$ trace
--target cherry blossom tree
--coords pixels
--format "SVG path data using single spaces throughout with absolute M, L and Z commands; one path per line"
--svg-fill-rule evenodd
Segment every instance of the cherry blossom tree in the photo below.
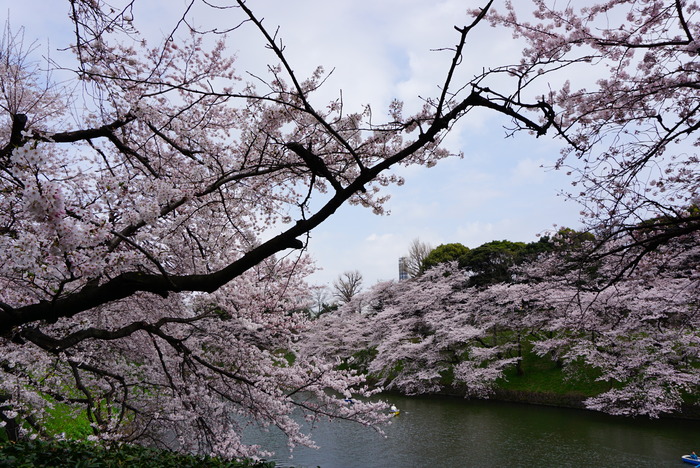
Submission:
M 485 396 L 489 394 L 494 383 L 508 366 L 515 365 L 518 360 L 511 341 L 494 339 L 495 329 L 513 325 L 512 309 L 519 306 L 520 297 L 510 295 L 508 290 L 478 290 L 465 288 L 468 279 L 453 261 L 435 267 L 408 281 L 379 283 L 368 292 L 357 296 L 354 300 L 366 305 L 362 313 L 358 313 L 355 304 L 349 303 L 339 308 L 337 312 L 323 316 L 302 339 L 304 352 L 310 355 L 324 356 L 328 359 L 340 359 L 346 365 L 367 372 L 383 386 L 409 394 L 435 393 L 458 386 L 468 396 Z
M 552 105 L 556 113 L 553 126 L 567 144 L 556 166 L 576 176 L 573 198 L 583 203 L 582 214 L 590 220 L 600 242 L 597 254 L 608 255 L 630 248 L 638 253 L 619 266 L 621 275 L 635 267 L 639 258 L 674 238 L 700 230 L 700 215 L 697 209 L 700 199 L 699 161 L 695 148 L 699 145 L 698 132 L 698 49 L 700 30 L 698 3 L 690 0 L 607 0 L 579 6 L 544 0 L 531 2 L 505 2 L 499 13 L 492 11 L 489 17 L 492 24 L 507 27 L 526 44 L 520 65 L 493 70 L 527 84 L 527 88 Z M 628 240 L 624 245 L 607 241 L 618 237 Z M 648 229 L 653 217 L 655 229 Z M 614 251 L 606 251 L 606 247 L 616 246 Z
M 698 367 L 700 356 L 698 328 L 700 321 L 697 298 L 700 288 L 698 234 L 676 238 L 641 259 L 637 268 L 624 278 L 611 283 L 610 278 L 619 275 L 619 260 L 614 257 L 607 257 L 584 275 L 580 269 L 561 269 L 561 259 L 555 256 L 526 268 L 538 281 L 537 290 L 541 291 L 535 300 L 547 317 L 544 327 L 551 335 L 535 342 L 535 350 L 540 354 L 552 353 L 565 362 L 565 367 L 574 372 L 582 363 L 598 371 L 598 380 L 609 383 L 610 390 L 586 401 L 589 408 L 616 414 L 656 416 L 680 410 L 686 396 L 697 394 L 700 378 Z M 630 240 L 618 239 L 618 245 L 626 245 Z
M 468 396 L 487 397 L 506 368 L 518 369 L 526 348 L 543 359 L 552 359 L 561 364 L 567 376 L 577 378 L 583 369 L 610 388 L 583 402 L 590 409 L 621 415 L 655 416 L 681 411 L 688 395 L 696 395 L 700 386 L 700 312 L 697 299 L 700 295 L 700 243 L 697 234 L 677 238 L 644 257 L 632 273 L 611 283 L 610 278 L 619 275 L 619 259 L 609 255 L 600 259 L 595 267 L 582 272 L 576 251 L 588 249 L 597 240 L 564 229 L 550 241 L 557 248 L 542 250 L 536 258 L 513 268 L 514 280 L 470 287 L 469 272 L 459 268 L 457 262 L 444 263 L 409 281 L 381 283 L 360 298 L 367 306 L 361 314 L 350 304 L 322 318 L 302 337 L 303 352 L 341 361 L 343 365 L 366 372 L 385 386 L 408 394 L 456 391 Z M 620 246 L 629 241 L 618 239 Z
M 698 3 L 690 0 L 606 0 L 579 6 L 544 0 L 530 2 L 505 2 L 498 12 L 493 9 L 488 17 L 494 26 L 509 28 L 525 45 L 521 64 L 491 70 L 525 84 L 518 90 L 539 94 L 556 112 L 551 126 L 567 145 L 555 166 L 575 176 L 573 197 L 584 205 L 582 212 L 597 240 L 582 254 L 556 260 L 558 267 L 538 275 L 544 283 L 553 281 L 550 298 L 541 302 L 555 316 L 550 325 L 560 333 L 548 344 L 561 347 L 570 364 L 581 359 L 601 372 L 600 379 L 613 385 L 610 391 L 588 402 L 590 407 L 614 413 L 656 415 L 679 407 L 682 394 L 697 391 L 697 300 L 697 255 L 700 191 L 698 140 Z
M 94 437 L 157 444 L 177 441 L 181 449 L 237 456 L 256 454 L 259 447 L 244 444 L 239 435 L 246 424 L 280 427 L 288 436 L 291 444 L 312 444 L 291 414 L 300 410 L 311 420 L 320 417 L 343 418 L 371 425 L 385 421 L 381 403 L 344 404 L 342 397 L 370 395 L 360 376 L 298 351 L 298 335 L 307 324 L 299 312 L 309 306 L 298 298 L 310 297 L 304 278 L 313 268 L 303 252 L 310 231 L 325 221 L 344 203 L 355 203 L 382 212 L 382 186 L 402 181 L 390 171 L 396 165 L 433 164 L 450 154 L 439 146 L 446 133 L 469 109 L 488 108 L 542 135 L 553 122 L 550 105 L 536 100 L 530 104 L 484 88 L 481 76 L 472 83 L 453 83 L 470 31 L 484 19 L 492 2 L 467 24 L 456 28 L 456 42 L 436 94 L 414 115 L 403 115 L 401 102 L 392 103 L 386 124 L 375 123 L 369 110 L 347 114 L 341 98 L 317 109 L 311 99 L 327 75 L 321 67 L 309 77 L 298 76 L 288 61 L 278 31 L 267 28 L 243 0 L 224 8 L 192 0 L 178 22 L 153 46 L 139 33 L 139 1 L 126 1 L 112 7 L 102 1 L 74 0 L 66 3 L 72 24 L 74 63 L 36 65 L 30 48 L 8 27 L 1 45 L 0 206 L 0 420 L 11 438 L 45 434 L 52 411 L 72 411 L 90 421 Z M 195 29 L 188 13 L 192 7 L 212 8 L 230 24 L 227 33 L 234 37 L 243 26 L 257 29 L 271 57 L 267 75 L 244 81 L 220 31 Z M 72 76 L 56 85 L 47 69 Z M 532 118 L 532 110 L 540 111 L 541 121 Z
M 697 153 L 698 139 L 698 3 L 693 1 L 613 0 L 589 3 L 579 8 L 553 1 L 535 0 L 531 3 L 505 1 L 499 11 L 490 10 L 487 17 L 494 26 L 509 28 L 525 45 L 521 63 L 488 70 L 489 77 L 497 75 L 517 81 L 516 93 L 507 97 L 511 101 L 547 102 L 553 109 L 551 127 L 566 145 L 555 167 L 570 171 L 577 191 L 569 196 L 583 203 L 582 215 L 588 219 L 594 242 L 586 235 L 559 236 L 557 250 L 523 267 L 512 284 L 496 283 L 473 294 L 509 294 L 500 303 L 513 328 L 545 331 L 532 339 L 537 353 L 557 356 L 571 373 L 581 364 L 600 373 L 598 379 L 611 385 L 610 390 L 586 401 L 588 407 L 616 414 L 656 416 L 680 409 L 684 395 L 697 394 L 698 382 L 698 246 L 700 187 Z M 458 305 L 456 292 L 446 294 L 431 283 L 409 294 L 424 307 L 405 312 L 406 323 L 396 319 L 410 330 L 423 330 L 423 337 L 407 333 L 381 338 L 392 342 L 393 347 L 376 344 L 377 354 L 370 366 L 375 373 L 392 365 L 397 386 L 411 374 L 429 390 L 439 387 L 437 374 L 446 373 L 435 354 L 411 368 L 411 361 L 441 348 L 437 338 L 443 329 L 427 325 L 424 318 L 437 308 L 423 294 L 440 303 L 441 297 L 455 316 L 468 316 Z M 527 129 L 516 120 L 512 131 Z M 426 368 L 437 369 L 436 374 L 425 376 Z M 418 383 L 404 391 L 421 391 Z M 412 347 L 418 350 L 415 357 L 406 351 Z M 474 306 L 488 309 L 488 301 Z M 567 243 L 575 248 L 561 250 Z
M 577 288 L 578 309 L 543 307 L 568 314 L 551 322 L 572 331 L 577 315 L 593 321 L 558 351 L 565 357 L 581 356 L 620 386 L 590 404 L 611 411 L 639 401 L 640 413 L 653 414 L 676 405 L 681 391 L 696 384 L 696 314 L 682 292 L 692 291 L 694 267 L 662 269 L 664 262 L 691 258 L 698 228 L 698 161 L 692 150 L 697 122 L 696 3 L 613 0 L 581 10 L 557 9 L 537 0 L 536 23 L 523 21 L 509 2 L 502 14 L 492 14 L 490 0 L 455 32 L 456 40 L 434 97 L 424 97 L 423 109 L 405 116 L 401 102 L 392 102 L 385 123 L 378 123 L 370 109 L 347 114 L 342 97 L 318 108 L 311 103 L 328 74 L 320 67 L 310 76 L 297 76 L 285 53 L 279 30 L 271 29 L 241 0 L 225 8 L 190 0 L 178 22 L 153 46 L 139 31 L 139 1 L 125 1 L 114 7 L 100 1 L 76 0 L 66 2 L 73 31 L 74 63 L 36 64 L 33 49 L 8 27 L 0 45 L 0 252 L 0 420 L 11 438 L 43 434 L 54 406 L 87 416 L 96 438 L 158 443 L 177 439 L 181 449 L 239 456 L 255 454 L 260 448 L 244 444 L 239 435 L 246 423 L 280 427 L 293 444 L 313 444 L 291 416 L 298 409 L 309 418 L 340 417 L 371 425 L 384 420 L 381 403 L 344 404 L 342 396 L 370 394 L 358 373 L 336 369 L 336 362 L 300 349 L 308 289 L 303 279 L 313 268 L 303 252 L 310 233 L 346 203 L 360 204 L 380 213 L 385 197 L 380 188 L 403 180 L 391 172 L 397 165 L 432 164 L 449 155 L 440 142 L 463 115 L 475 108 L 489 108 L 539 136 L 553 128 L 570 146 L 558 164 L 578 173 L 590 219 L 607 220 L 595 232 L 606 254 L 619 254 L 615 261 L 599 259 L 600 279 L 615 280 L 629 274 L 629 298 L 677 296 L 678 307 L 661 311 L 642 301 L 629 310 L 614 297 L 594 303 Z M 359 327 L 374 317 L 381 326 L 362 337 L 382 358 L 369 360 L 370 370 L 390 384 L 411 392 L 428 391 L 448 372 L 479 394 L 513 361 L 512 344 L 483 341 L 497 317 L 519 317 L 518 328 L 542 317 L 524 313 L 517 284 L 455 294 L 458 273 L 428 277 L 437 287 L 432 293 L 377 291 L 350 320 Z M 529 44 L 520 65 L 489 70 L 467 82 L 455 82 L 470 31 L 486 19 L 509 27 Z M 237 65 L 220 30 L 197 30 L 189 12 L 194 7 L 214 8 L 233 37 L 244 27 L 256 28 L 270 56 L 267 75 L 246 75 Z M 576 67 L 602 70 L 595 85 L 538 85 L 561 70 Z M 652 272 L 669 281 L 647 296 L 641 278 Z M 480 294 L 492 294 L 499 310 L 466 306 Z M 612 349 L 628 336 L 637 336 L 634 355 Z M 630 396 L 656 393 L 667 406 L 651 406 Z M 656 348 L 668 367 L 644 366 Z M 499 90 L 501 75 L 514 77 L 512 88 Z M 390 335 L 391 323 L 405 324 L 404 335 Z M 73 74 L 56 85 L 50 71 Z M 452 320 L 459 335 L 438 326 Z M 633 379 L 633 370 L 644 368 L 646 379 Z M 623 363 L 616 367 L 604 365 L 611 356 Z M 457 366 L 439 367 L 457 355 Z M 606 298 L 600 289 L 589 293 L 598 300 Z
M 560 344 L 570 363 L 581 359 L 601 371 L 601 380 L 613 383 L 611 390 L 590 401 L 588 406 L 614 413 L 655 415 L 678 409 L 683 394 L 697 392 L 697 300 L 697 246 L 700 227 L 700 167 L 696 149 L 698 145 L 698 37 L 700 30 L 698 3 L 690 0 L 606 0 L 579 7 L 543 0 L 529 4 L 506 2 L 500 12 L 491 11 L 491 24 L 510 28 L 526 45 L 520 65 L 497 70 L 529 85 L 539 82 L 542 99 L 551 104 L 556 114 L 552 126 L 567 144 L 556 166 L 575 175 L 573 198 L 583 203 L 583 213 L 597 239 L 578 266 L 567 262 L 570 273 L 559 275 L 561 285 L 551 297 L 561 299 L 552 310 L 561 315 L 551 323 L 561 331 L 578 330 L 582 333 L 549 342 Z M 534 3 L 534 16 L 529 10 Z

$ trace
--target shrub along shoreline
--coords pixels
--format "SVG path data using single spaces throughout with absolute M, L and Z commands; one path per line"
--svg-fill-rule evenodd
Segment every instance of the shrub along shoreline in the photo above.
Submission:
M 120 444 L 108 448 L 95 443 L 79 441 L 60 440 L 50 441 L 31 440 L 15 442 L 4 441 L 0 442 L 0 468 L 32 468 L 36 467 L 69 468 L 83 467 L 96 468 L 126 467 L 133 468 L 274 468 L 276 463 L 246 459 L 242 460 L 226 460 L 214 457 L 179 454 L 171 451 L 154 449 L 128 444 Z

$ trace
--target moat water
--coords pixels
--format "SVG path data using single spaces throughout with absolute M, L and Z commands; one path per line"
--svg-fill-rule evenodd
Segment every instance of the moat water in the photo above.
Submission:
M 251 440 L 277 453 L 272 459 L 281 467 L 312 468 L 376 468 L 531 467 L 535 468 L 556 467 L 643 467 L 656 468 L 691 466 L 681 462 L 680 456 L 693 451 L 700 452 L 700 421 L 672 419 L 622 418 L 581 410 L 487 401 L 478 401 L 444 397 L 407 397 L 388 395 L 383 398 L 397 406 L 401 412 L 385 430 L 385 437 L 371 429 L 342 421 L 319 424 L 311 434 L 321 449 L 295 448 L 291 458 L 284 439 L 276 432 L 250 434 Z

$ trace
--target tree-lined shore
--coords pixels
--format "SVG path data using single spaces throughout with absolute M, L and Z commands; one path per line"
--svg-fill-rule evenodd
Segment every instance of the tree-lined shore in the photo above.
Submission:
M 444 259 L 409 280 L 380 283 L 317 319 L 301 341 L 302 353 L 340 360 L 341 366 L 366 374 L 382 387 L 408 394 L 459 393 L 467 397 L 488 397 L 495 394 L 508 399 L 562 401 L 611 414 L 655 417 L 678 414 L 697 402 L 698 368 L 698 283 L 696 270 L 700 256 L 700 243 L 695 235 L 682 238 L 640 258 L 634 250 L 625 250 L 625 257 L 614 254 L 620 242 L 598 247 L 597 235 L 564 229 L 530 244 L 496 240 L 473 249 L 449 247 L 450 252 L 459 252 L 458 259 L 445 254 L 440 246 L 425 258 L 428 267 L 438 256 Z M 623 278 L 619 278 L 619 265 L 634 261 L 634 269 Z M 643 222 L 644 228 L 652 232 L 663 219 Z

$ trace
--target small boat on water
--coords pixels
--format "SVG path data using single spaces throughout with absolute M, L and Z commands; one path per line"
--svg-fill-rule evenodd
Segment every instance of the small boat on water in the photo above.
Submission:
M 692 464 L 697 467 L 700 467 L 700 460 L 697 456 L 693 458 L 693 456 L 691 455 L 684 455 L 681 457 L 683 462 L 687 463 Z
M 390 414 L 394 415 L 392 416 L 397 416 L 400 414 L 400 410 L 394 405 L 391 405 L 390 410 Z

